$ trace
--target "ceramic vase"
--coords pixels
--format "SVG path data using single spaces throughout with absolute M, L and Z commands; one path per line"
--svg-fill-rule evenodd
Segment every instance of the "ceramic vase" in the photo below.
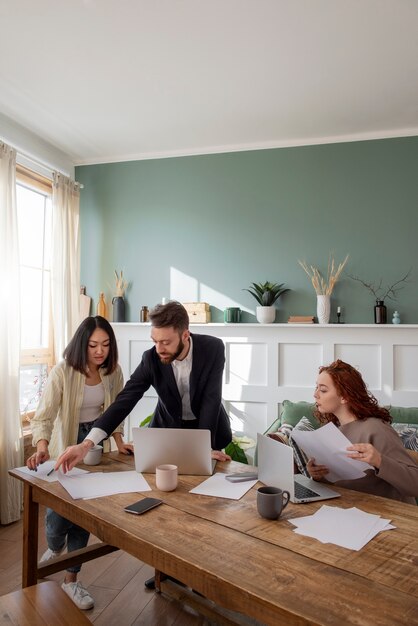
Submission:
M 256 306 L 256 317 L 258 322 L 262 324 L 269 324 L 275 322 L 276 313 L 276 309 L 274 305 L 270 306 Z
M 113 322 L 125 322 L 125 302 L 123 296 L 117 296 L 112 299 L 113 311 Z
M 317 295 L 317 316 L 319 324 L 327 324 L 329 323 L 331 307 L 330 302 L 330 295 Z
M 400 316 L 398 312 L 398 311 L 395 310 L 393 314 L 392 323 L 395 324 L 400 324 Z

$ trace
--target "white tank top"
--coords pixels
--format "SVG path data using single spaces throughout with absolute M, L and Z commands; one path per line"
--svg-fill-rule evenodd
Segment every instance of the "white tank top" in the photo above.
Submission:
M 80 411 L 79 423 L 85 423 L 93 421 L 99 417 L 102 414 L 105 394 L 103 384 L 101 381 L 99 384 L 90 386 L 85 384 L 84 387 L 84 391 L 83 402 Z

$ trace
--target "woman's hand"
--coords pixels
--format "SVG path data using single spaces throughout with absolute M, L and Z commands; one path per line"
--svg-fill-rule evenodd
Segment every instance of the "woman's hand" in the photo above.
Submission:
M 213 459 L 220 461 L 231 461 L 231 457 L 227 454 L 219 450 L 212 450 L 211 453 L 212 460 Z
M 347 447 L 347 451 L 352 452 L 347 455 L 348 457 L 356 460 L 363 461 L 371 465 L 377 469 L 381 468 L 380 467 L 382 458 L 381 455 L 373 445 L 367 443 L 363 444 L 354 444 Z
M 27 459 L 26 464 L 29 469 L 36 471 L 37 466 L 49 460 L 50 456 L 47 447 L 46 449 L 42 449 L 33 454 Z
M 38 441 L 36 446 L 37 448 L 36 452 L 29 457 L 26 462 L 27 467 L 32 470 L 36 471 L 37 466 L 47 461 L 50 457 L 48 449 L 49 442 L 45 438 Z
M 307 467 L 308 471 L 312 479 L 318 481 L 322 480 L 329 472 L 329 470 L 326 466 L 322 465 L 316 465 L 314 458 L 308 460 Z
M 133 455 L 134 453 L 134 449 L 132 444 L 121 442 L 119 442 L 121 443 L 116 442 L 117 444 L 118 452 L 123 454 L 126 455 Z

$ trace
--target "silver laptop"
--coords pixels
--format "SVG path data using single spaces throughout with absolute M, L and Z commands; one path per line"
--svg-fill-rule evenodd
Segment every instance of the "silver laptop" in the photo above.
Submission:
M 217 462 L 211 458 L 211 440 L 210 431 L 205 429 L 187 429 L 151 428 L 132 428 L 136 471 L 140 473 L 155 473 L 156 466 L 163 464 L 172 464 L 177 465 L 179 474 L 186 475 L 211 475 Z
M 265 484 L 269 486 L 274 486 L 290 492 L 290 500 L 294 503 L 300 503 L 323 500 L 333 498 L 340 497 L 340 494 L 318 482 L 300 474 L 294 474 L 294 460 L 292 447 L 284 444 L 259 433 L 257 435 L 258 459 L 258 479 Z

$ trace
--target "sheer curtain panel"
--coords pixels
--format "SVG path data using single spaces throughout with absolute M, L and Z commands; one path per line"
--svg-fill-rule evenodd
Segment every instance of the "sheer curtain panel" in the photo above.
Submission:
M 59 173 L 54 173 L 52 200 L 53 210 L 52 258 L 51 285 L 55 357 L 56 361 L 61 360 L 63 351 L 74 333 L 79 323 L 80 266 L 79 196 L 79 184 Z
M 1 278 L 0 299 L 1 310 L 0 337 L 0 508 L 0 524 L 7 524 L 20 519 L 22 492 L 20 482 L 8 475 L 8 470 L 23 465 L 23 442 L 20 417 L 19 394 L 20 328 L 19 256 L 16 199 L 16 151 L 0 141 L 0 274 Z

